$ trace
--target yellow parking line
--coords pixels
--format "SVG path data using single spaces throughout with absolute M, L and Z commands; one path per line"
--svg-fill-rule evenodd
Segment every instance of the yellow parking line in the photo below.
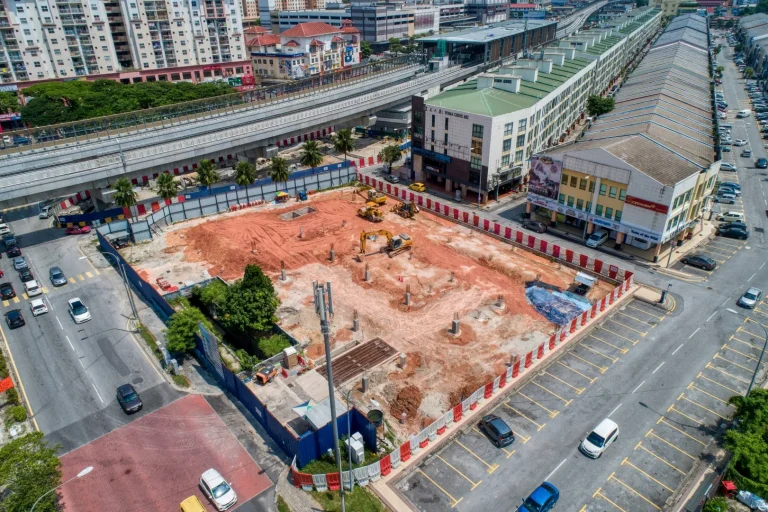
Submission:
M 591 333 L 587 336 L 593 338 L 608 346 L 609 346 L 618 350 L 623 354 L 627 353 L 629 349 L 627 348 L 622 348 L 608 342 L 599 338 L 593 334 Z
M 49 291 L 48 290 L 44 285 L 42 288 L 44 294 L 47 294 Z
M 617 314 L 623 315 L 640 322 L 648 325 L 652 328 L 655 326 L 651 324 L 648 324 L 646 320 L 643 320 L 633 316 L 625 313 L 621 311 L 617 311 Z
M 598 377 L 593 378 L 589 377 L 574 369 L 558 360 L 558 364 L 579 375 L 586 379 L 592 384 Z
M 740 394 L 743 392 L 735 390 L 716 381 L 707 377 L 700 372 L 698 376 L 696 377 L 704 379 L 711 382 L 716 385 L 720 386 L 735 394 Z
M 578 346 L 580 346 L 603 357 L 612 361 L 612 363 L 614 363 L 619 359 L 607 355 L 590 347 L 583 342 Z
M 703 390 L 703 389 L 699 388 L 692 382 L 688 387 L 689 390 L 694 389 L 715 399 L 727 405 L 729 405 L 727 401 L 720 398 Z
M 629 342 L 633 345 L 638 344 L 636 343 L 640 340 L 632 340 L 603 326 L 601 326 L 597 329 L 602 329 Z
M 444 463 L 450 468 L 454 470 L 458 474 L 466 480 L 472 485 L 471 492 L 483 481 L 474 482 L 451 464 L 444 459 L 440 455 L 436 455 L 437 458 Z
M 612 505 L 618 510 L 622 512 L 628 512 L 622 508 L 618 505 L 606 497 L 601 493 L 601 488 L 600 488 L 593 494 L 593 498 L 598 497 L 599 497 L 603 499 Z
M 692 400 L 685 396 L 681 397 L 687 401 L 723 419 L 725 419 L 725 417 L 721 415 L 721 414 L 706 407 Z
M 704 424 L 702 421 L 696 418 L 689 416 L 675 408 L 672 404 L 667 410 L 668 414 L 670 412 L 675 412 L 684 417 L 692 421 L 700 426 L 703 426 Z M 661 422 L 663 418 L 660 418 L 657 422 L 657 424 Z
M 625 457 L 621 464 L 621 466 L 627 465 L 635 469 L 639 472 L 644 475 L 649 479 L 671 492 L 674 493 L 674 490 L 653 477 L 646 472 L 640 468 L 636 466 L 629 461 L 628 457 Z
M 687 433 L 677 427 L 666 421 L 664 417 L 662 417 L 658 423 L 657 421 L 657 424 L 662 423 L 667 426 L 673 429 L 703 446 L 706 446 L 707 444 L 699 440 Z
M 82 275 L 78 275 L 78 279 L 81 281 L 84 281 L 85 279 Z
M 723 357 L 718 354 L 717 354 L 713 357 L 716 359 L 721 359 L 731 364 L 739 367 L 745 370 L 750 373 L 753 373 L 754 370 L 739 364 L 735 362 Z
M 526 436 L 523 434 L 519 432 L 514 432 L 515 437 L 520 437 L 522 440 L 523 444 L 526 444 L 531 438 L 531 436 Z M 514 454 L 514 449 L 513 452 Z
M 8 307 L 9 305 L 9 301 L 7 300 L 3 300 L 2 302 L 4 307 Z
M 86 271 L 85 273 L 88 278 L 93 278 L 93 273 L 92 275 L 90 271 Z
M 564 402 L 566 407 L 573 401 L 573 399 L 567 400 L 564 398 L 545 387 L 541 385 L 534 380 L 533 379 L 530 383 L 535 385 L 556 397 Z
M 666 317 L 664 316 L 656 316 L 640 308 L 635 307 L 628 303 L 627 307 L 642 312 L 642 313 L 657 319 L 657 320 L 661 320 Z
M 573 353 L 574 352 L 569 350 L 568 355 L 575 357 L 585 363 L 596 368 L 600 373 L 604 373 L 608 368 L 609 367 L 605 367 L 599 366 Z
M 456 440 L 455 443 L 464 448 L 468 452 L 481 462 L 488 468 L 487 471 L 490 475 L 500 466 L 497 464 L 492 464 L 494 465 L 489 464 L 476 454 L 470 449 L 461 443 L 460 441 Z
M 654 507 L 661 512 L 662 509 L 655 504 L 650 500 L 628 485 L 614 476 L 612 473 L 609 477 L 609 481 L 611 478 L 623 486 L 642 499 Z
M 420 469 L 416 469 L 420 473 L 447 496 L 452 501 L 451 508 L 454 508 L 463 498 L 463 497 L 457 500 L 450 494 Z
M 13 299 L 12 299 L 14 304 L 18 304 L 20 301 L 21 300 L 17 297 L 13 297 Z
M 757 348 L 757 346 L 753 344 L 740 339 L 732 335 L 730 339 L 727 341 L 736 341 L 751 348 Z
M 743 244 L 732 244 L 724 242 L 721 240 L 716 240 L 718 241 L 713 241 L 706 245 L 716 245 L 714 246 L 724 245 L 728 247 L 734 247 L 738 249 L 740 249 L 745 245 Z
M 612 318 L 608 318 L 607 320 L 615 323 L 622 326 L 623 327 L 631 330 L 636 332 L 642 336 L 646 335 L 648 331 L 644 332 L 617 321 Z
M 747 354 L 744 353 L 730 347 L 729 347 L 726 342 L 721 348 L 721 350 L 729 350 L 742 356 L 755 361 L 758 361 L 758 359 L 751 355 Z
M 22 296 L 24 300 L 28 300 L 29 297 L 28 297 L 26 293 L 25 294 L 23 291 Z
M 518 392 L 517 394 L 530 401 L 544 410 L 548 412 L 549 416 L 552 418 L 556 417 L 559 413 L 561 411 L 554 411 L 549 409 L 531 398 L 527 396 L 521 392 Z
M 750 382 L 746 380 L 742 379 L 723 370 L 713 365 L 712 365 L 710 361 L 705 367 L 706 368 L 715 370 L 720 372 L 736 380 L 745 384 L 749 384 Z
M 683 454 L 694 460 L 697 460 L 697 458 L 693 456 L 657 435 L 653 432 L 653 428 L 646 434 L 646 438 L 650 435 L 658 439 L 664 443 L 678 451 Z
M 757 334 L 749 331 L 745 329 L 740 326 L 737 330 L 737 332 L 744 332 L 754 337 L 759 340 L 763 340 L 765 336 L 764 334 Z
M 541 424 L 540 424 L 535 421 L 516 409 L 506 403 L 504 403 L 504 405 L 513 411 L 533 424 L 537 426 L 537 431 L 540 431 L 546 424 L 547 423 Z
M 94 271 L 96 275 L 100 275 L 100 273 L 98 269 L 94 268 Z
M 552 374 L 547 371 L 542 372 L 569 387 L 573 389 L 577 394 L 581 394 L 587 388 L 581 388 L 574 386 L 566 381 Z
M 642 441 L 639 441 L 635 448 L 636 451 L 639 448 L 643 450 L 650 455 L 671 468 L 683 475 L 688 474 L 682 470 L 681 470 L 661 457 L 651 451 L 644 446 L 642 446 Z
M 74 284 L 76 282 L 74 278 L 70 277 L 69 279 L 70 283 Z

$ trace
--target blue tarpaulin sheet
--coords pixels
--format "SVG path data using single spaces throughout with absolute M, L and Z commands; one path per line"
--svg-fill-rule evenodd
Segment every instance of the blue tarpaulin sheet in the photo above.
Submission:
M 573 319 L 584 311 L 572 301 L 557 296 L 542 287 L 532 286 L 526 289 L 526 298 L 538 312 L 550 321 L 558 325 L 566 325 Z

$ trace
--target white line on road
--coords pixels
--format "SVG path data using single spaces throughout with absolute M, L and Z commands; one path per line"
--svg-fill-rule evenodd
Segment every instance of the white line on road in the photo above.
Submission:
M 673 355 L 677 353 L 680 349 L 681 348 L 685 345 L 683 344 L 682 344 L 671 354 Z M 697 330 L 698 332 L 698 329 Z
M 721 307 L 727 304 L 730 300 L 730 298 L 728 298 L 722 303 Z
M 709 318 L 708 318 L 706 322 L 707 322 L 713 318 L 717 313 L 717 311 L 714 311 L 712 315 L 711 314 Z
M 755 277 L 756 273 L 755 273 L 748 279 L 748 283 L 749 282 Z
M 652 373 L 653 374 L 655 374 L 665 363 L 666 362 L 662 362 Z
M 644 381 L 640 383 L 632 392 L 633 394 L 646 382 Z
M 700 329 L 701 328 L 697 328 L 689 337 L 690 340 Z
M 562 461 L 561 462 L 550 474 L 545 477 L 545 481 L 549 480 L 549 479 L 567 460 L 567 458 Z
M 57 316 L 55 317 L 61 329 L 63 330 L 63 326 Z
M 621 403 L 615 407 L 611 412 L 612 413 L 609 413 L 608 417 L 609 419 L 612 415 L 614 413 L 620 408 L 622 404 Z
M 81 260 L 85 259 L 88 257 L 86 256 L 81 256 L 81 257 L 77 259 Z
M 104 403 L 103 399 L 100 394 L 94 383 L 92 381 L 92 385 L 97 394 L 97 395 L 102 403 L 102 404 Z
M 759 267 L 759 271 L 760 270 L 765 266 L 766 262 L 765 262 Z
M 85 367 L 83 362 L 82 359 L 79 359 L 79 362 L 82 368 L 84 369 Z
M 67 340 L 69 344 L 73 351 L 75 350 L 73 345 L 70 340 L 68 336 L 65 336 L 65 337 Z

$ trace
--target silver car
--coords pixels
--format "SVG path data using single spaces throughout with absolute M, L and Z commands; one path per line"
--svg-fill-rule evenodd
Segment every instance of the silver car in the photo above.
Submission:
M 23 256 L 19 256 L 19 257 L 14 258 L 13 262 L 14 268 L 17 271 L 23 270 L 28 268 L 27 262 Z
M 67 283 L 67 279 L 63 272 L 59 267 L 56 266 L 49 269 L 49 277 L 52 285 L 56 287 L 68 284 Z
M 757 304 L 761 300 L 762 296 L 762 291 L 759 289 L 754 287 L 750 287 L 738 301 L 738 305 L 745 308 L 750 309 L 754 309 Z

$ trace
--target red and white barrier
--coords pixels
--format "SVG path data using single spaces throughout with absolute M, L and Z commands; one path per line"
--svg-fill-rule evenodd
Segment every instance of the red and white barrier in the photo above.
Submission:
M 291 137 L 285 137 L 284 139 L 276 141 L 276 146 L 281 147 L 287 146 L 298 143 L 305 142 L 309 140 L 315 140 L 330 134 L 333 133 L 333 127 L 323 128 L 323 129 L 305 133 Z
M 65 210 L 69 208 L 90 197 L 90 191 L 86 190 L 86 191 L 78 193 L 66 199 L 62 200 L 59 204 L 61 210 Z

